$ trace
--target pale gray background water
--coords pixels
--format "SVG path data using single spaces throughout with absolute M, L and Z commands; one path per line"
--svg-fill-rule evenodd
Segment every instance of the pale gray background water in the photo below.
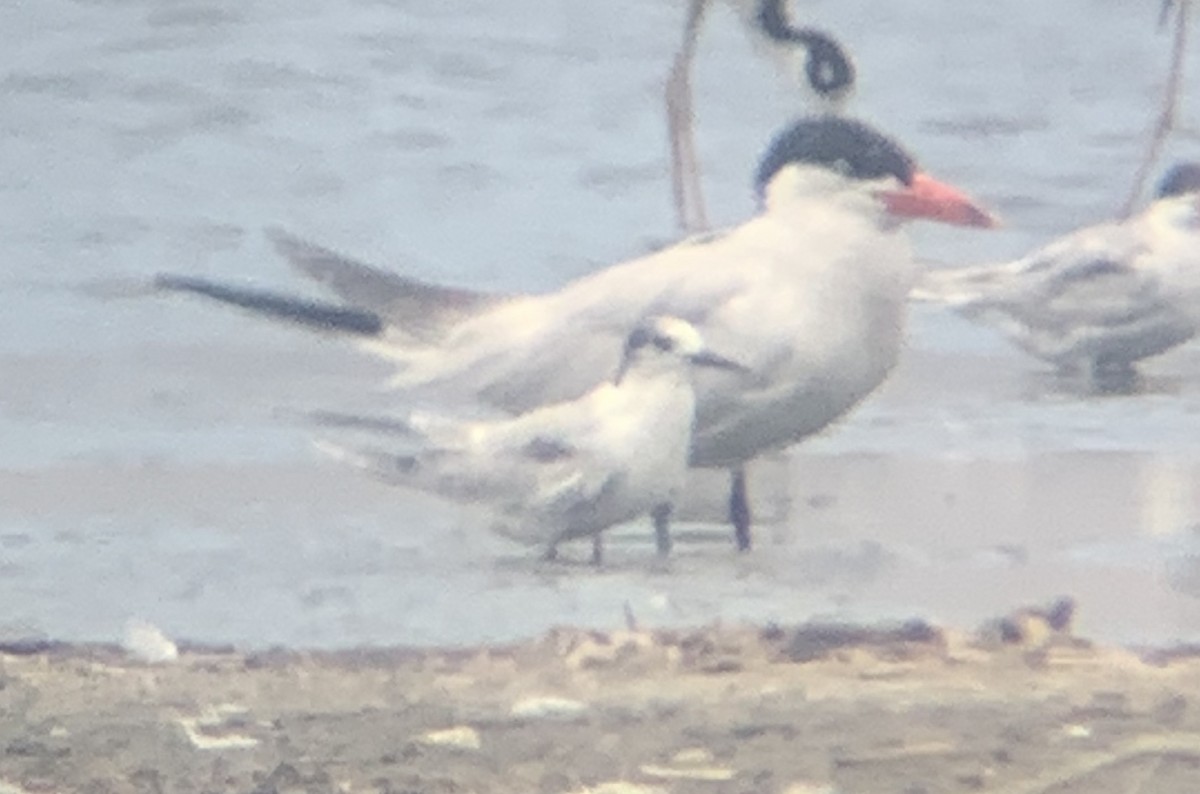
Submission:
M 625 604 L 645 623 L 916 615 L 968 625 L 1003 608 L 1068 592 L 1080 598 L 1085 633 L 1126 643 L 1200 639 L 1200 432 L 1200 355 L 1180 350 L 1153 365 L 1150 394 L 1132 399 L 1086 399 L 1056 392 L 1037 368 L 985 332 L 927 309 L 915 314 L 910 353 L 891 384 L 839 428 L 795 452 L 786 489 L 795 506 L 786 524 L 762 530 L 758 552 L 740 559 L 722 544 L 685 544 L 668 568 L 655 567 L 648 544 L 617 545 L 608 569 L 548 568 L 479 529 L 475 516 L 432 500 L 384 488 L 321 460 L 281 407 L 371 406 L 383 367 L 342 345 L 182 299 L 100 300 L 89 286 L 169 270 L 292 289 L 301 286 L 259 233 L 271 223 L 352 254 L 438 280 L 511 290 L 546 288 L 671 236 L 661 94 L 683 9 L 669 0 L 205 0 L 44 0 L 0 7 L 0 581 L 0 635 L 39 633 L 71 639 L 111 639 L 136 615 L 178 636 L 251 645 L 474 641 L 525 636 L 557 623 L 618 624 Z M 854 51 L 862 82 L 852 109 L 905 141 L 931 172 L 962 185 L 999 210 L 1009 225 L 994 233 L 915 227 L 921 255 L 944 264 L 1013 257 L 1055 233 L 1113 214 L 1127 192 L 1161 88 L 1170 37 L 1155 32 L 1156 0 L 1024 0 L 1016 2 L 813 0 L 801 5 Z M 699 142 L 715 219 L 735 223 L 753 210 L 748 179 L 761 146 L 800 104 L 721 7 L 706 28 L 696 75 Z M 1185 129 L 1173 152 L 1200 156 L 1196 136 Z

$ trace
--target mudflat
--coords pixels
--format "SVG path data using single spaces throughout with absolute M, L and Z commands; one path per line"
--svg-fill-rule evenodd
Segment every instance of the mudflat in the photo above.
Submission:
M 1200 783 L 1200 658 L 1186 650 L 1144 652 L 1098 647 L 1028 614 L 982 635 L 957 633 L 917 622 L 880 629 L 831 624 L 796 628 L 715 626 L 668 631 L 555 629 L 537 639 L 508 645 L 446 649 L 370 648 L 336 651 L 271 650 L 244 654 L 234 649 L 181 645 L 178 658 L 158 665 L 141 662 L 117 647 L 40 642 L 6 645 L 0 655 L 0 792 L 93 791 L 118 792 L 639 792 L 934 793 L 941 792 L 1192 792 Z

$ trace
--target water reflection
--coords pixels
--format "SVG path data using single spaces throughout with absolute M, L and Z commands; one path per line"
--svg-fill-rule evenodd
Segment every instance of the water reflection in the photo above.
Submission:
M 672 234 L 660 93 L 683 9 L 672 3 L 373 2 L 178 5 L 117 1 L 24 3 L 0 12 L 0 42 L 10 65 L 1 78 L 6 167 L 0 178 L 0 240 L 7 255 L 0 277 L 0 594 L 9 626 L 67 637 L 116 638 L 129 615 L 142 615 L 176 635 L 251 643 L 457 642 L 526 635 L 558 622 L 620 623 L 626 603 L 646 622 L 922 614 L 963 624 L 1067 592 L 1079 598 L 1083 632 L 1128 642 L 1200 635 L 1200 594 L 1196 534 L 1200 356 L 1184 349 L 1151 364 L 1136 396 L 1102 400 L 1045 376 L 989 334 L 947 315 L 917 310 L 908 354 L 892 382 L 845 422 L 784 461 L 764 462 L 753 483 L 763 527 L 761 553 L 739 559 L 718 539 L 688 544 L 666 570 L 649 563 L 649 536 L 634 528 L 606 571 L 541 569 L 449 507 L 364 482 L 310 456 L 306 431 L 280 418 L 279 408 L 375 409 L 382 368 L 329 341 L 257 325 L 238 315 L 167 301 L 111 301 L 58 289 L 172 269 L 283 286 L 295 281 L 257 231 L 277 222 L 318 242 L 434 279 L 508 290 L 547 288 Z M 942 265 L 1009 259 L 1066 230 L 1112 215 L 1127 192 L 1167 55 L 1150 10 L 1099 0 L 887 4 L 816 0 L 806 5 L 853 48 L 863 80 L 854 110 L 910 143 L 924 165 L 1000 208 L 1008 226 L 990 236 L 914 226 L 917 251 Z M 748 178 L 759 148 L 796 105 L 769 65 L 754 59 L 739 27 L 714 13 L 696 71 L 699 145 L 715 219 L 732 223 L 753 210 Z M 724 497 L 719 473 L 698 489 L 695 515 L 719 521 Z

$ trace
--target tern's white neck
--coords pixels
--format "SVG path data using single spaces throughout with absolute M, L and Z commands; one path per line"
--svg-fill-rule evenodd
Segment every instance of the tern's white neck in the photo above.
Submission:
M 631 360 L 623 363 L 612 384 L 620 389 L 637 389 L 649 384 L 679 384 L 688 382 L 690 365 L 678 356 L 646 350 L 637 352 Z

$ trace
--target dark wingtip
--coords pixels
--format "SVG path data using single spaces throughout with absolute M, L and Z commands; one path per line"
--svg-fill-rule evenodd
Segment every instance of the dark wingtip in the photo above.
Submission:
M 170 274 L 158 274 L 152 282 L 157 290 L 195 294 L 259 314 L 320 330 L 350 333 L 363 336 L 377 336 L 382 334 L 385 326 L 381 318 L 373 312 L 325 302 L 319 302 L 272 292 L 238 287 L 193 277 Z

